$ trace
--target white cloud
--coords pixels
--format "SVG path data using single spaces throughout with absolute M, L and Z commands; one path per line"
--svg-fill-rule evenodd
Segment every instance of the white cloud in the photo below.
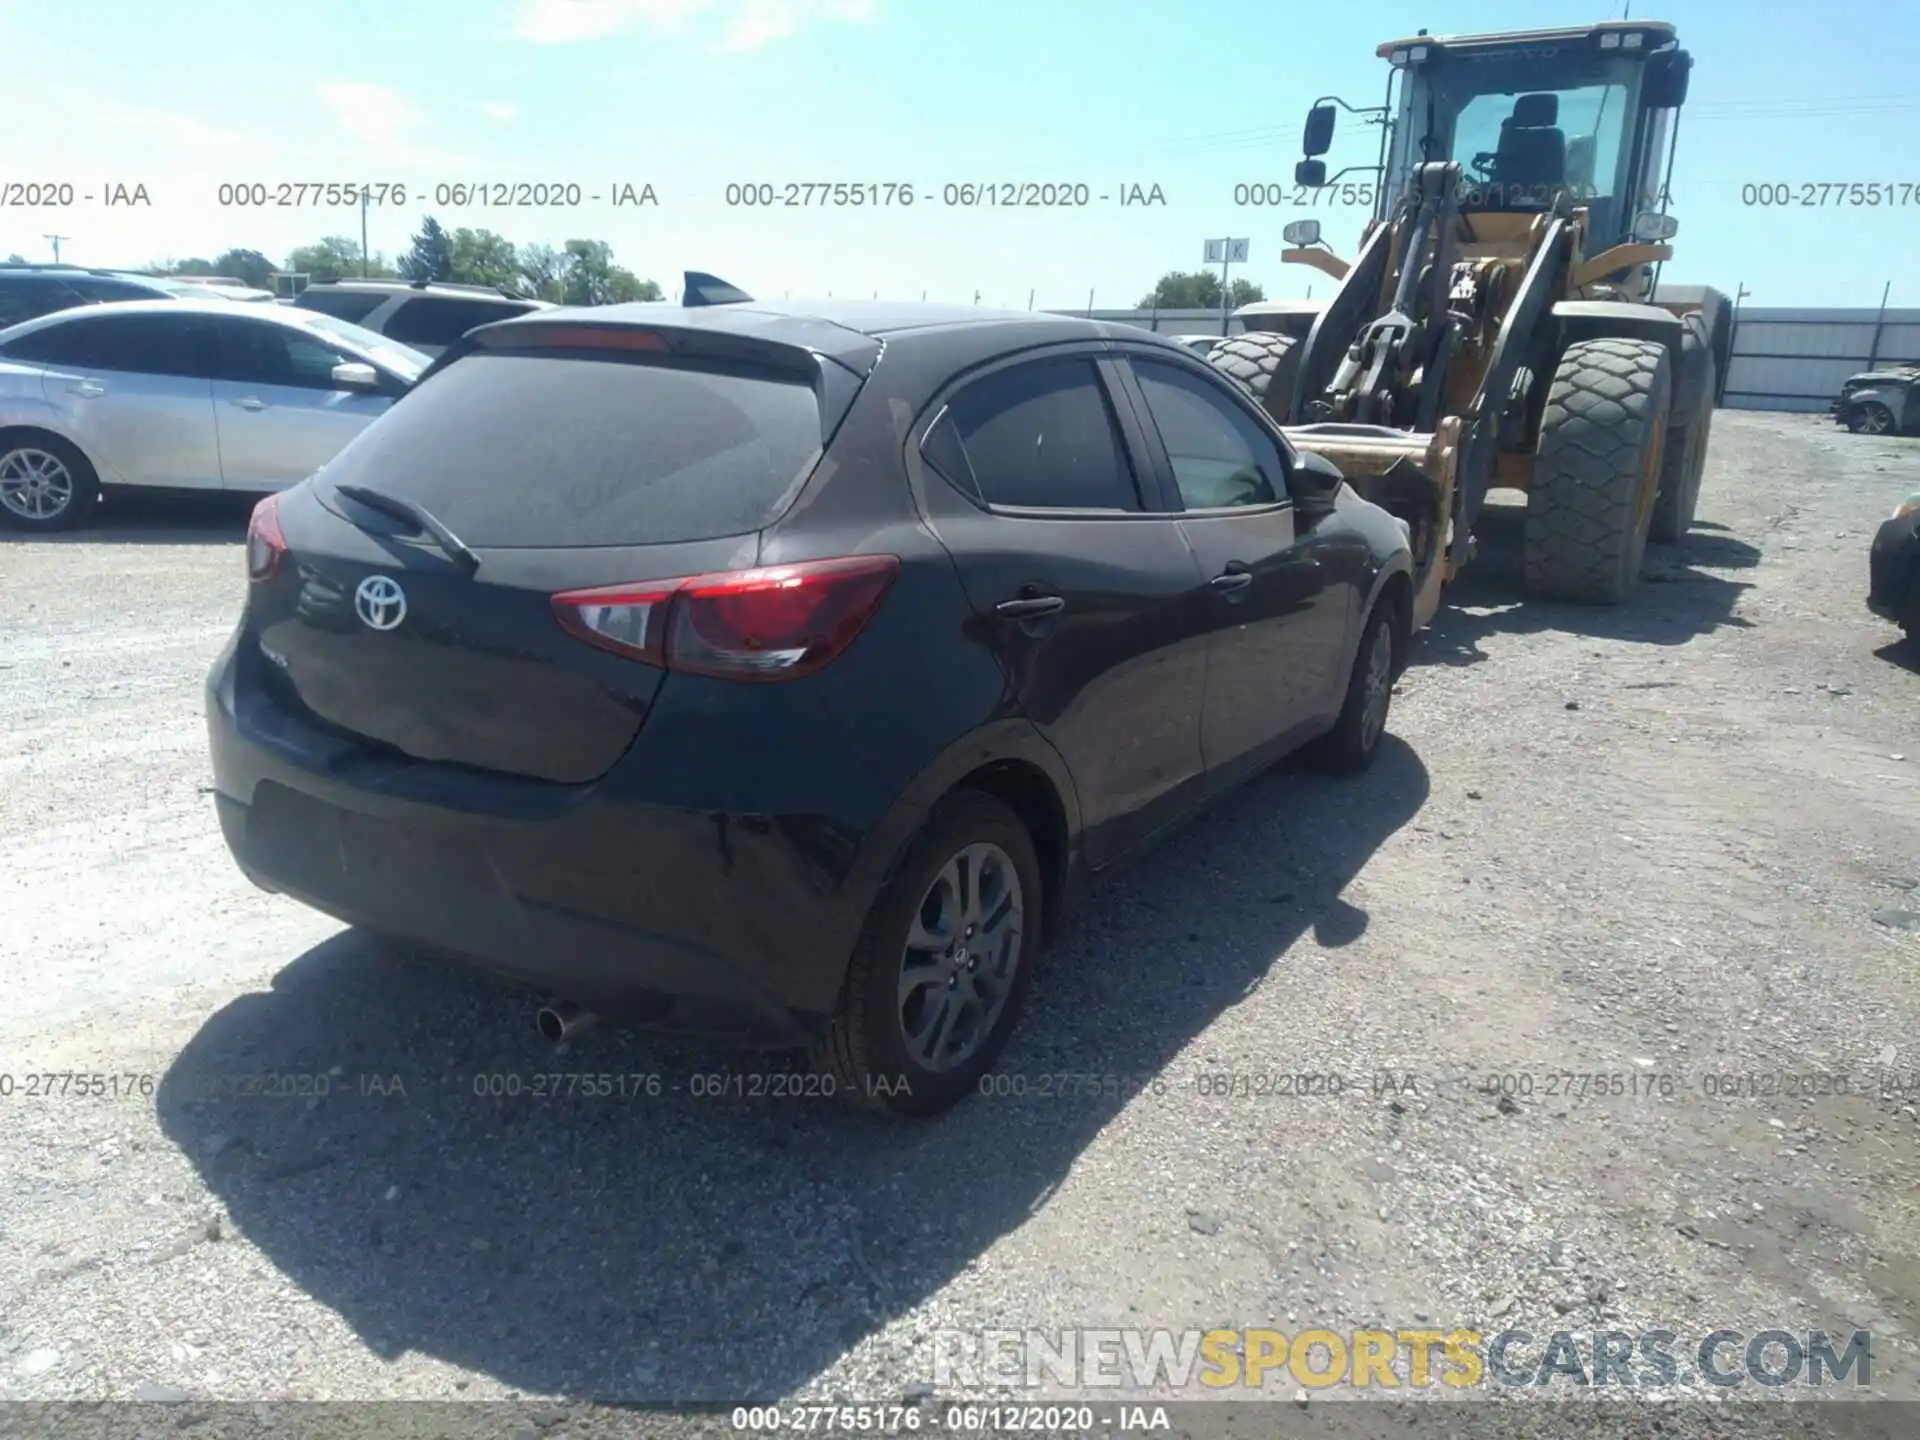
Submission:
M 613 35 L 639 27 L 657 36 L 683 37 L 693 32 L 693 21 L 716 9 L 717 0 L 527 0 L 515 29 L 519 38 L 543 44 L 558 44 Z M 853 22 L 872 20 L 876 12 L 876 0 L 730 0 L 719 8 L 717 28 L 708 35 L 707 49 L 723 52 L 748 51 L 789 37 L 810 25 L 830 21 Z
M 565 43 L 615 34 L 638 25 L 657 32 L 676 32 L 684 29 L 689 18 L 710 5 L 713 0 L 529 0 L 515 29 L 519 38 L 543 44 Z
M 336 122 L 343 134 L 371 146 L 383 146 L 405 142 L 411 132 L 416 131 L 424 117 L 394 89 L 378 85 L 341 81 L 327 81 L 318 85 L 319 96 L 333 113 Z
M 518 107 L 512 104 L 497 102 L 488 102 L 479 106 L 481 112 L 490 118 L 498 121 L 507 122 L 516 118 L 519 112 Z
M 350 143 L 356 164 L 437 165 L 469 164 L 468 157 L 451 155 L 420 143 L 419 135 L 428 117 L 392 87 L 349 81 L 332 80 L 320 83 L 316 93 L 332 113 L 340 134 Z

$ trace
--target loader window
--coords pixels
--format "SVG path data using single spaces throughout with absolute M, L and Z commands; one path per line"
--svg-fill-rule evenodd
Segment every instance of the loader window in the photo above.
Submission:
M 1640 110 L 1641 62 L 1599 52 L 1527 45 L 1493 52 L 1461 54 L 1443 68 L 1410 70 L 1399 105 L 1394 165 L 1409 167 L 1421 160 L 1455 160 L 1463 169 L 1462 209 L 1534 214 L 1549 209 L 1560 190 L 1591 211 L 1591 232 L 1611 237 L 1635 205 L 1633 139 Z
M 1609 197 L 1615 193 L 1630 102 L 1623 86 L 1603 85 L 1566 91 L 1476 95 L 1465 101 L 1454 122 L 1451 157 L 1462 164 L 1469 208 L 1497 210 L 1546 209 L 1563 186 L 1578 201 Z

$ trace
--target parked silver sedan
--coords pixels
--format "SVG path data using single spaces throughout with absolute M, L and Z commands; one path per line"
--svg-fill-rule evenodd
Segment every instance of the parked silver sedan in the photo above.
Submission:
M 0 330 L 0 520 L 28 529 L 51 530 L 78 525 L 91 514 L 102 491 L 120 487 L 270 492 L 293 485 L 315 471 L 403 394 L 431 361 L 421 353 L 330 316 L 278 305 L 242 306 L 211 299 L 109 303 L 70 309 Z

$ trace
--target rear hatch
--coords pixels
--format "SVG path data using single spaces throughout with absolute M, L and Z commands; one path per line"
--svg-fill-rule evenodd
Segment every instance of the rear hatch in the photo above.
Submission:
M 760 531 L 787 509 L 813 470 L 866 373 L 803 347 L 652 328 L 527 320 L 481 330 L 309 482 L 263 505 L 250 544 L 249 634 L 265 661 L 265 682 L 284 703 L 367 743 L 417 759 L 569 784 L 602 776 L 632 744 L 667 672 L 563 629 L 552 598 L 559 592 L 709 574 L 753 565 Z

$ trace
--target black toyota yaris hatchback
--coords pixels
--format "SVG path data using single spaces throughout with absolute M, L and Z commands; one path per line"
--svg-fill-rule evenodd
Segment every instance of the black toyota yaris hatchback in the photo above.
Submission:
M 549 989 L 607 1020 L 811 1051 L 827 1089 L 903 1113 L 934 1113 L 973 1089 L 1012 1028 L 1034 960 L 1080 881 L 1151 839 L 1220 791 L 1306 743 L 1333 768 L 1355 772 L 1375 755 L 1406 649 L 1412 598 L 1404 528 L 1288 442 L 1232 381 L 1183 348 L 1123 324 L 920 305 L 754 303 L 688 309 L 643 305 L 539 313 L 474 330 L 322 471 L 254 512 L 246 610 L 207 684 L 217 809 L 229 848 L 249 878 L 346 921 Z

